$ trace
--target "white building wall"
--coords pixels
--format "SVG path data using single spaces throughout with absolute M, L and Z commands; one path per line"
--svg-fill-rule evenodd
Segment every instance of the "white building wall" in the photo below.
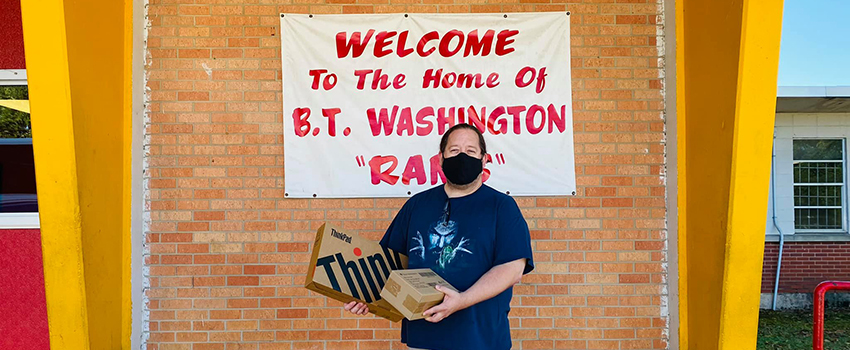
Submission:
M 778 235 L 777 227 L 778 226 L 784 234 L 794 234 L 793 183 L 793 140 L 799 138 L 842 138 L 846 140 L 850 135 L 850 113 L 781 113 L 776 115 L 775 125 L 774 152 L 774 159 L 775 163 L 774 173 L 771 177 L 771 188 L 768 203 L 766 235 Z M 776 207 L 777 225 L 773 224 L 772 212 L 774 202 Z M 847 155 L 845 149 L 845 178 L 848 169 L 846 163 Z M 845 197 L 849 194 L 845 185 Z M 777 199 L 773 201 L 774 195 Z

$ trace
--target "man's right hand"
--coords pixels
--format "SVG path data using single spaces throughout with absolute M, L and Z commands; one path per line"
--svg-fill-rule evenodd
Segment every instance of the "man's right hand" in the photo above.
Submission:
M 344 309 L 356 315 L 364 315 L 368 314 L 369 310 L 367 305 L 365 303 L 354 301 L 353 301 L 344 305 Z

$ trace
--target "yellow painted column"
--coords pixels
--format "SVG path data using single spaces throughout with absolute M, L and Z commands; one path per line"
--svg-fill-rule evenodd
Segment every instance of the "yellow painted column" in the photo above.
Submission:
M 62 0 L 22 0 L 21 4 L 33 132 L 33 149 L 36 165 L 35 170 L 38 193 L 50 345 L 52 349 L 82 350 L 89 349 L 88 319 L 83 261 L 81 220 L 77 186 L 77 175 L 70 78 L 66 44 L 64 7 Z
M 687 125 L 685 80 L 686 81 L 684 53 L 685 49 L 684 34 L 684 0 L 675 0 L 676 38 L 676 119 L 677 127 L 676 132 L 677 142 L 678 186 L 678 206 L 677 210 L 678 216 L 677 238 L 678 264 L 679 278 L 678 282 L 679 304 L 679 329 L 671 329 L 670 332 L 678 332 L 679 338 L 679 349 L 683 350 L 688 349 L 689 339 L 688 281 L 687 208 L 687 150 L 685 146 L 687 141 Z
M 772 140 L 780 35 L 782 1 L 722 0 L 678 0 L 677 5 L 677 106 L 679 170 L 680 349 L 755 349 L 759 299 Z
M 777 77 L 780 46 L 783 1 L 779 0 L 769 1 L 745 0 L 743 7 L 741 45 L 739 56 L 730 195 L 720 323 L 720 349 L 755 349 L 757 338 L 761 280 L 765 235 L 765 220 L 769 188 L 772 144 L 775 118 Z
M 132 20 L 128 15 L 128 1 L 100 0 L 78 1 L 66 0 L 64 4 L 74 129 L 77 169 L 77 187 L 79 195 L 88 315 L 90 345 L 92 349 L 119 349 L 129 345 L 130 335 L 130 254 L 130 184 L 131 180 L 129 155 L 131 115 L 131 44 L 130 40 Z
M 96 0 L 89 1 L 23 0 L 22 7 L 34 140 L 34 151 L 43 241 L 45 282 L 51 343 L 52 349 L 129 349 L 131 334 L 131 251 L 130 246 L 132 102 L 132 1 Z
M 121 260 L 121 312 L 121 349 L 127 350 L 131 348 L 132 326 L 132 297 L 131 293 L 132 281 L 131 275 L 132 259 L 132 234 L 131 230 L 132 224 L 131 220 L 132 214 L 132 184 L 134 179 L 132 175 L 132 144 L 133 130 L 132 126 L 133 86 L 133 36 L 134 32 L 133 23 L 133 0 L 123 0 L 123 26 L 122 79 L 121 83 L 123 92 L 122 104 L 122 188 L 121 235 L 122 239 Z M 136 281 L 137 285 L 141 285 L 141 281 Z M 134 161 L 142 162 L 141 158 Z

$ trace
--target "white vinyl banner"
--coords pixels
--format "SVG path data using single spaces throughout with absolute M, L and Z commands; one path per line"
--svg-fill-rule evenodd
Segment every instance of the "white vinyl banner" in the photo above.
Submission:
M 445 182 L 440 166 L 439 141 L 447 129 L 458 123 L 467 123 L 484 132 L 489 160 L 483 175 L 486 184 L 511 195 L 569 195 L 575 192 L 575 183 L 570 62 L 569 17 L 568 13 L 475 14 L 281 15 L 285 173 L 285 191 L 287 197 L 405 197 Z

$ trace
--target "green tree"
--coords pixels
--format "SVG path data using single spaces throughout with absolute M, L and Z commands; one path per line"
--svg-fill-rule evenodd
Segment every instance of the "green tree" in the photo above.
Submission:
M 30 119 L 30 114 L 4 107 L 0 107 L 0 138 L 32 138 Z M 26 86 L 0 86 L 0 100 L 28 100 L 28 90 Z

